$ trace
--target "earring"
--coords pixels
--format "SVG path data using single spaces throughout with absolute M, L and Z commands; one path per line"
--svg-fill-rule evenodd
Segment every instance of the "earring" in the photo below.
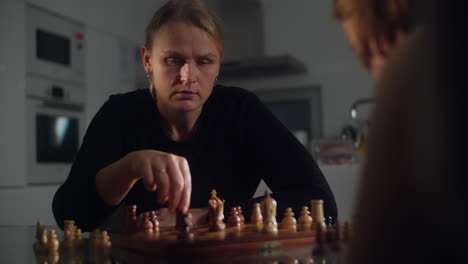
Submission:
M 147 73 L 147 77 L 149 85 L 149 89 L 152 90 L 153 84 L 150 73 Z

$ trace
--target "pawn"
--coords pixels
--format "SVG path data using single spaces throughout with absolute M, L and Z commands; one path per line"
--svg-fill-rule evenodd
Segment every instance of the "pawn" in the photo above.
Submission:
M 61 244 L 61 248 L 65 250 L 70 250 L 74 248 L 74 242 L 75 234 L 73 229 L 72 228 L 68 228 L 68 229 L 64 231 L 64 239 L 62 243 Z
M 301 209 L 300 215 L 298 219 L 298 223 L 299 229 L 303 230 L 307 230 L 311 228 L 312 222 L 312 218 L 310 215 L 310 213 L 307 206 L 303 206 Z
M 59 243 L 57 239 L 57 234 L 56 236 L 55 230 L 50 230 L 49 232 L 49 236 L 47 240 L 47 248 L 50 252 L 57 251 L 59 247 Z
M 236 207 L 232 207 L 230 210 L 230 214 L 228 218 L 227 223 L 229 227 L 240 227 L 241 225 L 241 219 L 239 216 L 239 215 L 238 211 Z
M 124 232 L 131 233 L 133 233 L 138 232 L 137 221 L 137 216 L 136 212 L 137 210 L 137 206 L 135 205 L 130 205 L 125 208 Z
M 150 235 L 152 235 L 154 231 L 154 226 L 152 221 L 151 216 L 149 212 L 145 212 L 143 215 L 142 226 L 143 224 L 144 233 Z
M 150 218 L 153 225 L 153 232 L 154 234 L 158 234 L 160 225 L 155 211 L 151 211 L 151 215 L 150 215 L 151 217 Z
M 263 228 L 263 217 L 261 212 L 260 203 L 256 203 L 253 205 L 252 214 L 250 220 L 251 224 L 254 226 L 257 231 L 261 231 Z
M 102 231 L 101 234 L 101 246 L 104 248 L 110 248 L 112 244 L 111 245 L 110 238 L 107 231 Z
M 294 219 L 294 214 L 292 210 L 292 208 L 286 208 L 285 211 L 284 216 L 282 220 L 280 225 L 282 230 L 283 229 L 289 231 L 296 231 L 297 222 L 295 218 Z
M 245 224 L 245 218 L 242 213 L 242 209 L 241 206 L 237 206 L 237 209 L 236 207 L 239 217 L 240 217 L 241 225 Z
M 82 239 L 82 233 L 81 229 L 78 229 L 78 227 L 75 231 L 75 236 L 74 238 L 76 247 L 79 247 L 83 246 L 83 242 L 84 243 Z
M 91 249 L 98 249 L 101 245 L 101 231 L 98 229 L 94 229 L 91 234 L 90 238 L 89 239 L 89 245 Z
M 191 213 L 186 213 L 186 214 L 179 211 L 177 211 L 176 214 L 176 228 L 179 232 L 177 236 L 178 239 L 190 240 L 194 240 L 194 235 L 192 231 L 193 224 L 192 220 L 192 216 Z

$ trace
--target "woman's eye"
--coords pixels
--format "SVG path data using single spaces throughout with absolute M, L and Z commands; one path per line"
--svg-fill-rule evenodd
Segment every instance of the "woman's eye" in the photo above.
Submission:
M 173 65 L 177 65 L 181 64 L 182 60 L 175 58 L 166 58 L 165 61 L 168 64 Z
M 213 62 L 211 60 L 207 59 L 200 59 L 198 63 L 202 65 L 205 64 L 210 64 Z

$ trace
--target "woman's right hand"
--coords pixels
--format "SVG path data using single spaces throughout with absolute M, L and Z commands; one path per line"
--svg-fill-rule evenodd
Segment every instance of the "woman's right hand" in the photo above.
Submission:
M 186 212 L 190 206 L 191 188 L 191 176 L 189 166 L 187 160 L 183 157 L 169 153 L 153 150 L 142 150 L 129 153 L 124 158 L 128 175 L 137 180 L 141 178 L 147 191 L 154 191 L 158 188 L 158 202 L 161 204 L 168 202 L 170 212 L 174 213 L 176 209 Z
M 186 213 L 190 205 L 191 190 L 192 190 L 190 169 L 187 161 L 185 158 L 172 154 L 154 150 L 142 150 L 129 153 L 121 159 L 100 170 L 96 176 L 96 189 L 103 201 L 110 205 L 117 205 L 124 199 L 137 180 L 142 179 L 145 187 L 149 191 L 154 191 L 158 188 L 158 202 L 162 204 L 168 202 L 170 212 L 175 212 L 176 209 Z

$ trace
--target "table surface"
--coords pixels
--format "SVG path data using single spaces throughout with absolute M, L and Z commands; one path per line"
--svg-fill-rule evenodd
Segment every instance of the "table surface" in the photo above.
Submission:
M 210 259 L 204 259 L 198 262 L 203 263 L 277 263 L 308 263 L 333 264 L 342 263 L 343 253 L 334 253 L 330 254 L 325 257 L 311 257 L 313 246 L 303 246 L 286 249 L 281 249 L 256 255 L 242 256 L 218 257 Z M 0 226 L 0 263 L 46 263 L 47 258 L 39 259 L 33 250 L 32 246 L 35 242 L 35 226 Z M 111 253 L 107 256 L 97 256 L 88 250 L 85 255 L 78 259 L 68 256 L 59 254 L 58 263 L 172 263 L 171 259 L 164 258 L 152 255 L 148 256 L 134 251 L 116 248 L 112 248 Z M 46 226 L 47 230 L 55 229 L 57 234 L 58 241 L 63 241 L 63 232 L 56 227 Z M 196 259 L 190 259 L 189 263 L 196 263 Z M 83 237 L 86 238 L 90 235 L 84 232 Z

